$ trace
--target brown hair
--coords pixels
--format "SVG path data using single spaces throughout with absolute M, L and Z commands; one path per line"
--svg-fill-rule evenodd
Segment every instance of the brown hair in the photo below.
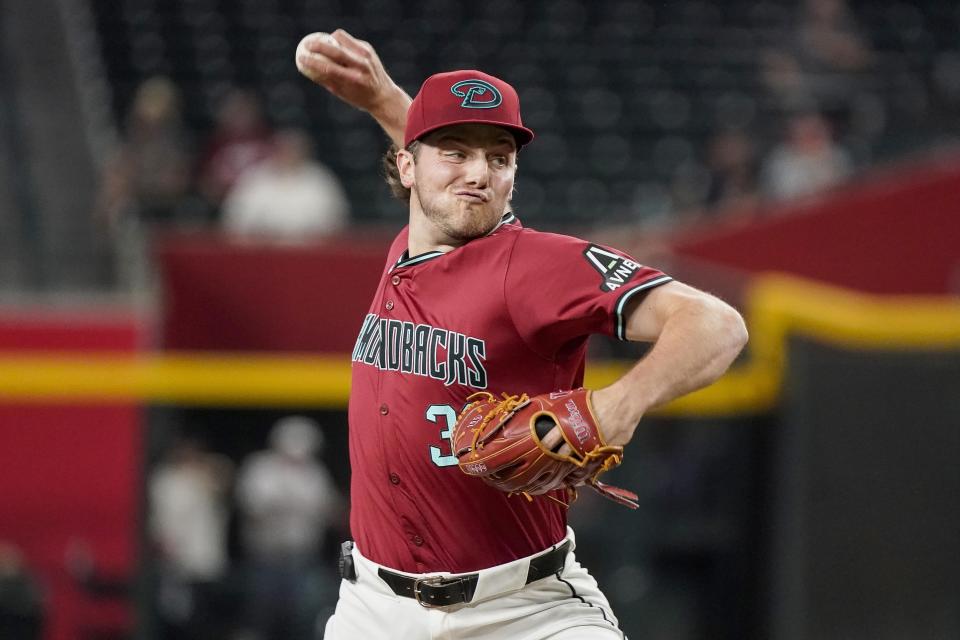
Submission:
M 383 176 L 387 183 L 393 196 L 397 199 L 409 203 L 411 192 L 409 188 L 405 187 L 402 183 L 396 161 L 399 148 L 395 143 L 389 146 L 382 158 L 381 165 Z M 413 154 L 415 159 L 418 154 L 420 143 L 418 140 L 413 140 L 405 149 Z

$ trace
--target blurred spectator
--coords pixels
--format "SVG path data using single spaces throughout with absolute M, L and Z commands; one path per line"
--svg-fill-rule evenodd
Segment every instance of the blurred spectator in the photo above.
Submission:
M 769 154 L 763 165 L 763 182 L 765 195 L 777 199 L 787 199 L 814 193 L 841 182 L 850 175 L 853 166 L 848 153 L 833 141 L 828 123 L 820 115 L 811 113 L 794 116 L 788 122 L 786 139 Z
M 147 291 L 151 282 L 148 248 L 152 230 L 157 227 L 192 226 L 205 221 L 202 208 L 196 206 L 197 200 L 189 198 L 190 174 L 193 161 L 189 139 L 181 121 L 180 92 L 168 78 L 154 77 L 143 82 L 138 88 L 126 122 L 122 143 L 117 151 L 107 162 L 103 171 L 96 212 L 105 222 L 112 238 L 116 263 L 112 268 L 127 287 L 134 291 Z
M 836 133 L 846 132 L 854 105 L 864 88 L 862 72 L 872 64 L 872 54 L 870 45 L 860 32 L 852 12 L 844 0 L 805 0 L 803 13 L 797 35 L 797 53 L 800 64 L 808 78 L 816 103 L 816 108 L 828 118 Z
M 25 566 L 20 551 L 11 544 L 0 540 L 0 638 L 15 640 L 40 640 L 43 622 L 43 604 L 40 588 Z
M 312 638 L 317 616 L 323 604 L 325 588 L 335 589 L 335 585 L 325 586 L 317 562 L 317 552 L 327 530 L 339 516 L 340 500 L 328 470 L 315 457 L 323 447 L 323 435 L 315 421 L 301 416 L 289 416 L 278 421 L 270 432 L 270 450 L 255 453 L 244 462 L 238 478 L 237 499 L 243 517 L 241 535 L 249 565 L 247 604 L 251 637 L 257 640 L 294 640 Z
M 709 206 L 715 208 L 749 208 L 758 201 L 757 174 L 757 159 L 754 145 L 744 132 L 736 130 L 719 132 L 709 141 L 707 162 L 709 170 L 710 180 L 706 201 Z
M 347 198 L 339 180 L 333 172 L 312 158 L 311 144 L 308 135 L 301 130 L 289 129 L 275 135 L 272 153 L 266 161 L 242 175 L 227 196 L 223 208 L 223 224 L 226 231 L 235 236 L 278 240 L 299 241 L 338 231 L 345 226 L 349 213 Z
M 816 102 L 809 78 L 805 74 L 796 56 L 787 51 L 779 49 L 765 50 L 761 55 L 761 75 L 766 88 L 773 97 L 779 109 L 785 112 L 793 112 L 812 109 L 816 107 Z
M 160 557 L 160 581 L 158 611 L 164 630 L 163 638 L 204 638 L 212 636 L 216 617 L 211 611 L 216 605 L 221 580 L 227 567 L 226 540 L 228 517 L 227 499 L 232 475 L 231 463 L 225 457 L 207 452 L 193 439 L 183 438 L 173 446 L 167 458 L 157 466 L 150 479 L 149 486 L 151 511 L 150 529 Z
M 219 207 L 223 199 L 241 175 L 267 158 L 270 154 L 272 133 L 263 116 L 260 101 L 253 92 L 241 89 L 233 89 L 225 97 L 217 113 L 215 129 L 205 145 L 199 167 L 200 190 L 212 207 Z
M 853 15 L 845 0 L 805 0 L 797 36 L 799 60 L 806 70 L 811 73 L 850 72 L 863 70 L 870 64 L 872 57 L 870 45 L 861 34 Z
M 168 223 L 177 217 L 178 209 L 188 191 L 192 159 L 187 135 L 181 122 L 180 95 L 175 85 L 168 78 L 154 77 L 141 84 L 137 90 L 126 124 L 121 147 L 105 167 L 98 208 L 112 226 L 124 218 L 133 216 L 149 223 Z
M 863 73 L 871 66 L 873 59 L 871 45 L 860 32 L 853 14 L 845 0 L 803 0 L 796 29 L 785 48 L 767 51 L 762 56 L 762 76 L 767 87 L 784 111 L 816 110 L 825 115 L 836 132 L 845 132 L 857 102 L 864 99 L 861 95 L 866 89 Z

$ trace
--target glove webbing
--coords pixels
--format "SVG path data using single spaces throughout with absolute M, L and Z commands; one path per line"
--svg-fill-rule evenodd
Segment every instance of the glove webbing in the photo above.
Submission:
M 483 443 L 479 443 L 479 438 L 485 426 L 493 419 L 508 414 L 529 400 L 529 396 L 524 393 L 519 396 L 502 393 L 504 399 L 498 403 L 496 407 L 486 415 L 476 427 L 472 429 L 473 433 L 473 438 L 471 444 L 472 449 L 483 448 Z M 466 400 L 470 400 L 478 396 L 484 396 L 487 401 L 491 401 L 496 397 L 488 392 L 478 392 L 469 396 Z M 469 410 L 477 400 L 466 407 L 465 411 Z

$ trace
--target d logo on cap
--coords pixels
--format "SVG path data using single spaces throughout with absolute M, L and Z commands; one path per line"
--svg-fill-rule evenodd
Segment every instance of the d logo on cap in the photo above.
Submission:
M 502 100 L 502 96 L 496 87 L 486 82 L 476 79 L 469 79 L 458 82 L 451 86 L 450 91 L 455 95 L 463 98 L 460 106 L 465 108 L 482 109 L 493 108 L 501 104 Z M 485 96 L 489 91 L 490 97 L 486 99 L 479 99 Z
M 478 70 L 457 70 L 435 74 L 426 79 L 408 109 L 404 137 L 404 147 L 440 128 L 462 124 L 477 124 L 498 126 L 507 129 L 515 138 L 518 148 L 530 142 L 534 137 L 533 131 L 523 126 L 520 114 L 519 95 L 510 84 L 496 77 Z

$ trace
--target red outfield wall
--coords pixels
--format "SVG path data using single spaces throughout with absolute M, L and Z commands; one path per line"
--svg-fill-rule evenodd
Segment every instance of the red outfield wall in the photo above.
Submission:
M 162 282 L 162 347 L 171 350 L 256 351 L 297 351 L 317 353 L 350 353 L 383 269 L 390 240 L 388 236 L 360 237 L 356 235 L 303 246 L 285 246 L 230 243 L 217 236 L 170 237 L 158 244 L 157 256 Z
M 674 253 L 699 265 L 692 282 L 704 286 L 729 268 L 746 276 L 752 273 L 779 271 L 865 292 L 883 294 L 939 294 L 960 292 L 960 155 L 872 173 L 858 183 L 795 205 L 763 208 L 761 215 L 744 224 L 742 217 L 732 217 L 667 240 Z M 230 244 L 215 236 L 170 237 L 160 244 L 157 256 L 163 283 L 162 347 L 171 350 L 350 352 L 383 267 L 390 236 L 375 232 L 364 236 L 333 238 L 321 244 L 300 247 Z
M 141 419 L 138 407 L 132 404 L 93 405 L 39 404 L 9 404 L 0 395 L 0 539 L 14 543 L 24 554 L 28 567 L 41 582 L 47 596 L 45 634 L 46 640 L 74 640 L 84 636 L 84 630 L 132 628 L 131 607 L 119 599 L 99 601 L 83 589 L 68 567 L 92 560 L 98 575 L 127 581 L 134 576 L 141 484 Z M 124 314 L 24 312 L 0 314 L 0 351 L 35 352 L 134 352 L 142 341 L 139 323 Z
M 711 226 L 673 240 L 675 254 L 751 272 L 781 271 L 866 292 L 882 294 L 935 294 L 960 293 L 960 155 L 874 172 L 863 181 L 795 205 L 765 208 L 761 219 L 746 225 L 735 223 Z

